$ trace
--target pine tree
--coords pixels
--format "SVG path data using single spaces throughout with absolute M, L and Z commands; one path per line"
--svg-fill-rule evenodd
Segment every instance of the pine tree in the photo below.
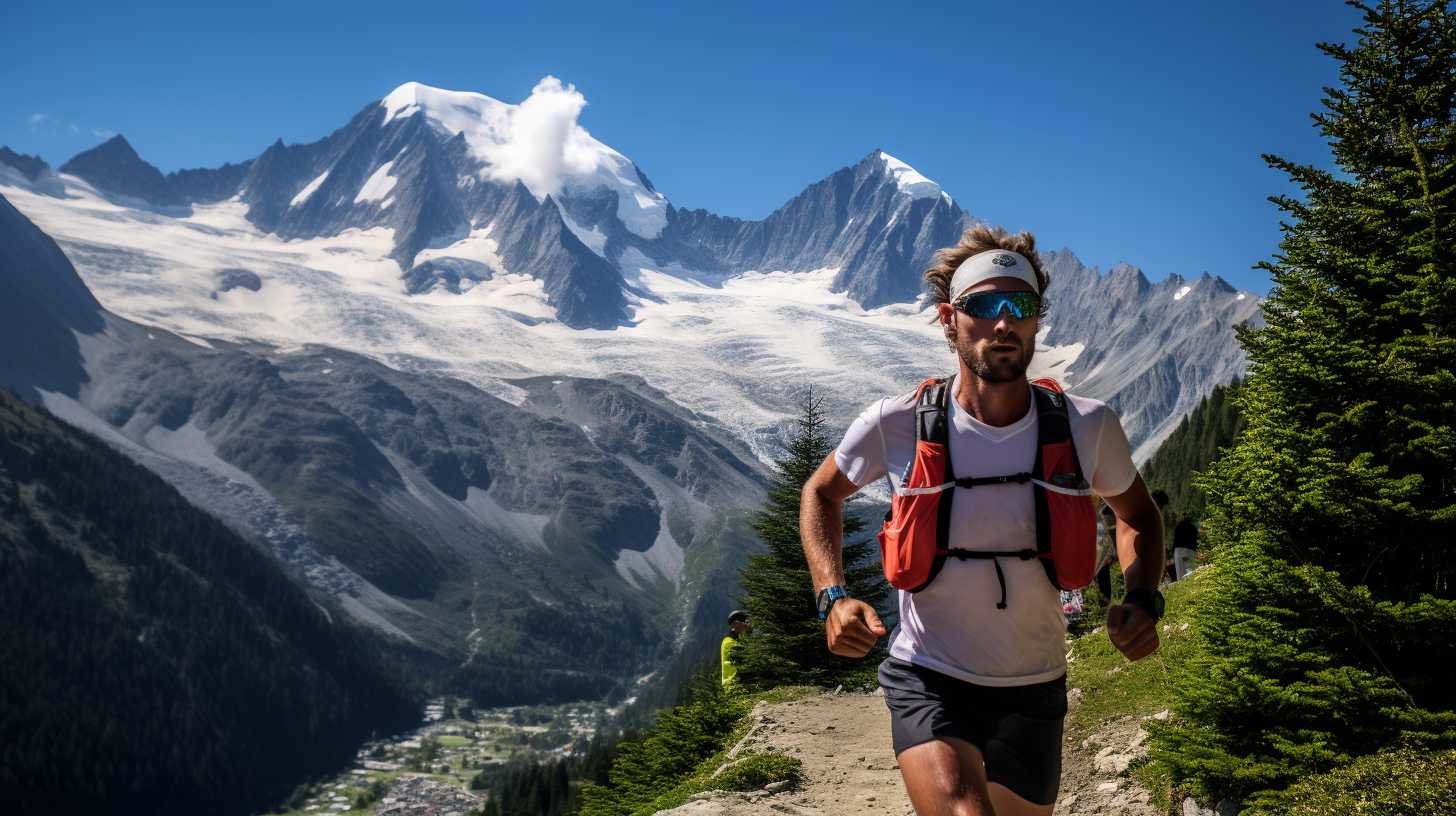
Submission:
M 1235 402 L 1248 425 L 1237 442 L 1199 482 L 1207 496 L 1214 569 L 1195 602 L 1203 653 L 1178 675 L 1176 717 L 1156 734 L 1153 756 L 1171 770 L 1176 785 L 1213 798 L 1244 798 L 1261 807 L 1292 781 L 1391 746 L 1456 745 L 1456 691 L 1448 668 L 1456 662 L 1456 546 L 1456 229 L 1452 198 L 1456 191 L 1456 15 L 1442 2 L 1392 0 L 1374 8 L 1352 3 L 1365 17 L 1355 46 L 1319 45 L 1341 63 L 1341 87 L 1330 88 L 1314 121 L 1333 149 L 1338 173 L 1266 157 L 1302 188 L 1304 196 L 1271 198 L 1289 216 L 1278 256 L 1265 265 L 1275 283 L 1264 309 L 1266 328 L 1239 332 L 1252 364 L 1251 375 Z
M 741 640 L 736 653 L 742 683 L 755 685 L 806 684 L 826 686 L 870 681 L 883 644 L 869 656 L 857 661 L 835 656 L 827 650 L 823 623 L 817 617 L 811 578 L 799 535 L 800 496 L 803 485 L 833 449 L 834 441 L 827 435 L 821 399 L 810 390 L 800 399 L 798 419 L 783 456 L 775 464 L 775 471 L 765 505 L 753 519 L 753 527 L 766 549 L 751 556 L 742 571 L 743 607 L 752 616 L 753 632 Z M 889 593 L 878 560 L 872 557 L 870 540 L 849 541 L 851 535 L 863 530 L 863 520 L 847 513 L 843 519 L 846 543 L 843 549 L 846 585 L 850 595 L 880 609 Z

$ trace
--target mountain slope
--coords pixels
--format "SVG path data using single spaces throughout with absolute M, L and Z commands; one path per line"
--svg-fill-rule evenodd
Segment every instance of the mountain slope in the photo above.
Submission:
M 86 377 L 75 334 L 97 333 L 102 327 L 102 308 L 74 271 L 58 246 L 0 195 L 0 270 L 25 269 L 25 274 L 7 278 L 6 296 L 0 299 L 0 346 L 7 350 L 0 358 L 0 387 L 15 389 L 34 398 L 36 388 L 74 395 Z
M 358 112 L 348 124 L 322 140 L 304 146 L 275 143 L 248 164 L 233 190 L 248 207 L 247 218 L 261 229 L 288 239 L 333 236 L 350 229 L 388 228 L 394 235 L 390 253 L 415 291 L 428 290 L 434 269 L 419 270 L 418 264 L 449 260 L 483 266 L 476 279 L 508 270 L 542 280 L 558 319 L 576 328 L 607 328 L 624 323 L 628 317 L 621 273 L 614 266 L 582 244 L 551 198 L 580 189 L 584 195 L 617 194 L 611 216 L 618 227 L 652 233 L 660 198 L 625 158 L 581 132 L 572 143 L 590 158 L 590 166 L 554 185 L 528 175 L 501 175 L 500 163 L 510 163 L 510 124 L 520 109 L 481 95 L 442 91 L 410 82 Z M 501 248 L 499 258 L 465 250 L 459 243 L 480 243 L 488 239 Z M 420 257 L 426 250 L 436 250 L 431 260 Z
M 1205 273 L 1192 281 L 1173 275 L 1153 285 L 1138 268 L 1121 263 L 1105 274 L 1082 263 L 1069 249 L 1047 253 L 1044 259 L 1053 278 L 1047 293 L 1052 305 L 1042 339 L 1049 344 L 1083 343 L 1070 384 L 1077 393 L 1104 400 L 1118 412 L 1134 446 L 1136 460 L 1145 461 L 1178 423 L 1206 394 L 1244 374 L 1248 362 L 1233 333 L 1236 325 L 1260 322 L 1259 299 Z
M 315 345 L 285 350 L 249 343 L 195 341 L 132 323 L 93 306 L 94 331 L 82 334 L 63 321 L 64 293 L 90 295 L 54 245 L 40 239 L 6 245 L 31 251 L 0 267 L 0 284 L 42 298 L 34 313 L 77 348 L 77 375 L 64 391 L 24 377 L 32 367 L 17 366 L 13 379 L 67 421 L 91 431 L 175 484 L 184 495 L 278 558 L 292 576 L 422 665 L 421 682 L 471 692 L 484 704 L 603 696 L 622 689 L 702 636 L 699 620 L 719 618 L 731 601 L 731 575 L 750 540 L 740 509 L 756 503 L 764 484 L 750 454 L 714 425 L 639 381 L 553 379 L 513 386 L 514 402 L 427 369 L 397 370 L 355 353 Z M 14 225 L 40 234 L 16 213 Z
M 141 158 L 123 136 L 117 134 L 96 147 L 78 154 L 59 168 L 59 172 L 73 175 L 86 180 L 98 188 L 158 206 L 178 205 L 183 199 L 169 187 L 167 180 L 158 169 Z
M 838 268 L 830 291 L 844 292 L 865 308 L 916 300 L 923 291 L 919 273 L 928 266 L 934 250 L 953 244 L 973 221 L 935 184 L 895 158 L 877 149 L 852 167 L 845 168 L 812 185 L 760 222 L 714 216 L 704 210 L 672 211 L 670 221 L 674 237 L 701 250 L 693 259 L 717 264 L 707 267 L 726 273 L 779 270 L 805 271 L 827 267 Z
M 290 582 L 269 559 L 127 457 L 0 391 L 0 612 L 7 624 L 0 631 L 0 699 L 8 700 L 0 745 L 0 793 L 13 813 L 95 812 L 110 813 L 252 812 L 274 803 L 306 775 L 338 767 L 370 733 L 404 727 L 418 710 L 386 681 L 357 633 L 341 625 Z

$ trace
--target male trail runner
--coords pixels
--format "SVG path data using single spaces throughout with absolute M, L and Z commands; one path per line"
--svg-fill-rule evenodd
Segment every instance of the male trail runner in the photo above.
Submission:
M 1065 697 L 1064 622 L 1056 588 L 1037 560 L 950 558 L 930 584 L 915 593 L 899 591 L 899 623 L 879 675 L 891 713 L 893 743 L 908 792 L 918 814 L 1050 815 L 1058 792 Z M 952 468 L 957 477 L 992 477 L 1032 470 L 1038 443 L 1037 412 L 1025 371 L 1032 357 L 1048 277 L 1039 265 L 1033 236 L 980 226 L 967 230 L 957 245 L 940 251 L 926 277 L 944 334 L 958 361 L 947 407 Z M 801 534 L 832 653 L 862 658 L 886 631 L 873 607 L 844 595 L 841 510 L 846 498 L 889 473 L 903 481 L 915 444 L 915 395 L 880 400 L 866 409 L 802 489 Z M 1101 402 L 1068 395 L 1068 416 L 1076 452 L 1093 493 L 1104 497 L 1117 516 L 1117 553 L 1126 577 L 1126 602 L 1109 608 L 1107 623 L 1110 640 L 1132 661 L 1158 649 L 1156 623 L 1162 600 L 1156 589 L 1163 570 L 1162 520 L 1132 462 L 1127 440 L 1116 416 Z M 1036 522 L 1030 484 L 996 484 L 953 490 L 948 544 L 954 548 L 985 551 L 1035 548 Z

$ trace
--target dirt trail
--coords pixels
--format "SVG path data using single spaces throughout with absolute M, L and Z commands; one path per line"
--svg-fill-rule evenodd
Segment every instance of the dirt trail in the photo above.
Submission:
M 796 788 L 776 792 L 760 791 L 745 793 L 711 792 L 657 816 L 776 816 L 913 815 L 890 744 L 889 716 L 882 697 L 877 694 L 824 694 L 796 701 L 755 707 L 752 729 L 732 754 L 748 751 L 781 753 L 801 759 L 805 780 Z M 1127 718 L 1111 721 L 1084 742 L 1064 744 L 1062 788 L 1055 813 L 1070 816 L 1101 814 L 1124 816 L 1157 816 L 1146 795 L 1125 772 L 1128 762 L 1145 752 L 1140 719 Z

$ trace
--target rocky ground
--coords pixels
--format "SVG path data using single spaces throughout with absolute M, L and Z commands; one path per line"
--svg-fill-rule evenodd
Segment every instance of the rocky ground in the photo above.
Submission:
M 913 814 L 891 747 L 888 712 L 879 694 L 826 694 L 790 702 L 759 706 L 754 710 L 752 730 L 733 751 L 734 756 L 750 751 L 781 753 L 801 759 L 804 779 L 797 787 L 744 793 L 710 792 L 657 816 L 761 816 L 833 814 L 837 816 Z M 1056 812 L 1060 814 L 1077 815 L 1157 816 L 1148 796 L 1126 772 L 1129 763 L 1146 752 L 1140 718 L 1118 718 L 1080 742 L 1069 741 L 1064 747 L 1062 784 Z M 1072 704 L 1078 701 L 1074 690 Z

